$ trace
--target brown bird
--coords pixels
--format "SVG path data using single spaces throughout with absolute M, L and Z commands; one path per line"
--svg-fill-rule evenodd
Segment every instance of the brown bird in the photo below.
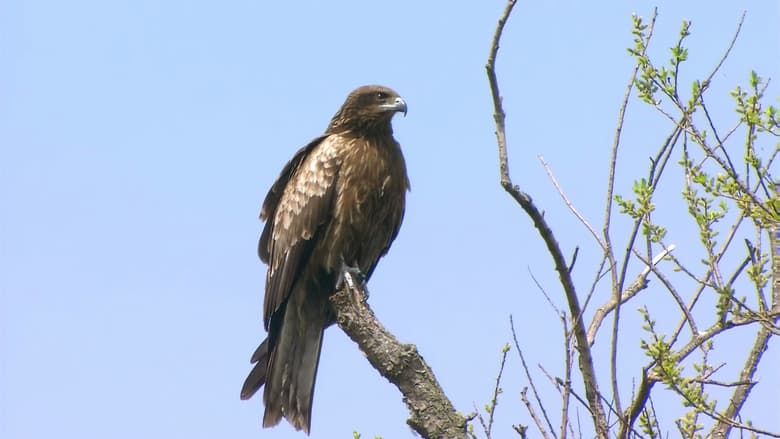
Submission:
M 298 430 L 310 431 L 313 392 L 324 330 L 335 320 L 328 298 L 336 291 L 345 271 L 361 273 L 364 282 L 369 279 L 380 257 L 386 254 L 401 225 L 405 208 L 405 197 L 409 184 L 404 158 L 399 143 L 393 138 L 391 120 L 396 112 L 407 112 L 406 102 L 394 91 L 384 86 L 363 86 L 353 91 L 332 119 L 325 133 L 298 151 L 285 166 L 265 198 L 259 218 L 266 222 L 259 241 L 258 253 L 261 260 L 269 265 L 266 278 L 264 306 L 264 325 L 268 335 L 253 354 L 251 360 L 255 365 L 243 385 L 240 398 L 248 399 L 265 384 L 263 427 L 275 426 L 284 417 Z

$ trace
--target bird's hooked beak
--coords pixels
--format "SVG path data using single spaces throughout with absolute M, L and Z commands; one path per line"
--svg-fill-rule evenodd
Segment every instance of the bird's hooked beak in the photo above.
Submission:
M 406 117 L 407 109 L 407 105 L 405 101 L 400 97 L 396 97 L 392 103 L 384 104 L 379 107 L 386 111 L 402 112 Z

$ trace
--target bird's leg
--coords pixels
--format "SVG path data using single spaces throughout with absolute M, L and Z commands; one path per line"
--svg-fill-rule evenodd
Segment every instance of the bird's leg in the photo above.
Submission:
M 364 276 L 359 267 L 348 266 L 342 259 L 342 264 L 336 285 L 336 291 L 340 290 L 346 285 L 350 290 L 354 291 L 358 290 L 362 291 L 365 299 L 367 299 L 369 294 Z

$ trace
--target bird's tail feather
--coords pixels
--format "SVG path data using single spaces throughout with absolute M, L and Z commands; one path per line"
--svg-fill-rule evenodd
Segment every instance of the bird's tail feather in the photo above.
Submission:
M 308 434 L 310 430 L 313 392 L 319 360 L 325 323 L 322 310 L 314 308 L 311 298 L 298 300 L 294 291 L 287 305 L 280 333 L 270 355 L 264 393 L 265 412 L 263 422 L 264 427 L 275 426 L 283 415 L 297 430 L 303 430 Z
M 251 363 L 255 364 L 244 383 L 240 394 L 242 401 L 250 398 L 265 384 L 267 375 L 269 359 L 268 339 L 265 339 L 259 346 L 251 357 Z

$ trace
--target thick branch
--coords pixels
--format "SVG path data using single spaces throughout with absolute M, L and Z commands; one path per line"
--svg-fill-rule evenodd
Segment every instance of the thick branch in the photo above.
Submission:
M 424 438 L 466 438 L 466 419 L 458 414 L 438 383 L 432 371 L 419 354 L 414 345 L 401 343 L 383 327 L 365 301 L 365 290 L 357 283 L 346 282 L 347 288 L 341 290 L 331 297 L 331 302 L 336 313 L 338 325 L 363 351 L 371 365 L 384 377 L 399 389 L 410 412 L 407 424 Z
M 761 327 L 756 337 L 756 339 L 738 379 L 746 384 L 738 385 L 731 397 L 727 408 L 723 413 L 723 417 L 727 420 L 732 420 L 736 419 L 755 384 L 753 377 L 757 369 L 760 359 L 768 347 L 768 342 L 772 335 L 770 330 L 765 327 Z M 711 437 L 716 438 L 725 438 L 729 435 L 732 425 L 724 420 L 720 420 L 714 427 Z
M 627 414 L 625 422 L 621 423 L 617 438 L 627 438 L 629 433 L 642 411 L 646 408 L 646 404 L 650 396 L 651 391 L 656 381 L 649 378 L 649 368 L 644 368 L 641 377 L 640 385 L 634 398 L 631 404 L 627 409 Z

